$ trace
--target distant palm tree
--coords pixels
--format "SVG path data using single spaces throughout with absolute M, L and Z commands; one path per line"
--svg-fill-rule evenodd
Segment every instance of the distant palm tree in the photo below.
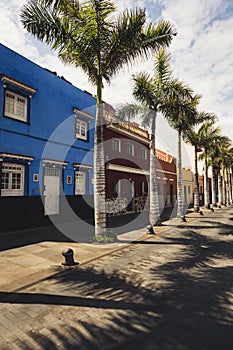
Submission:
M 232 201 L 232 192 L 230 188 L 230 169 L 232 166 L 232 159 L 233 153 L 232 148 L 230 148 L 231 143 L 229 139 L 227 137 L 227 139 L 221 149 L 221 156 L 220 154 L 221 159 L 221 163 L 222 177 L 221 176 L 222 182 L 222 204 L 225 205 L 229 205 Z
M 191 128 L 185 132 L 184 137 L 184 141 L 191 144 L 194 148 L 194 201 L 194 212 L 198 212 L 200 211 L 200 207 L 199 200 L 200 202 L 199 193 L 199 187 L 198 160 L 198 152 L 200 152 L 203 150 L 200 148 L 202 139 L 201 141 L 200 129 L 196 131 L 196 127 Z M 196 120 L 197 124 L 205 121 L 210 120 L 213 122 L 217 119 L 216 118 L 214 114 L 202 112 L 197 113 L 197 118 Z
M 205 208 L 210 209 L 210 199 L 209 190 L 208 171 L 209 165 L 210 151 L 212 146 L 215 141 L 220 135 L 220 129 L 219 127 L 215 127 L 213 123 L 211 122 L 206 122 L 200 127 L 199 131 L 201 140 L 201 146 L 202 146 L 204 150 L 200 158 L 204 160 L 204 166 L 205 170 L 204 177 L 205 178 L 204 185 L 204 204 Z
M 228 137 L 221 135 L 218 136 L 220 137 L 216 137 L 211 144 L 211 146 L 209 152 L 210 160 L 210 164 L 212 168 L 212 206 L 215 207 L 217 206 L 217 193 L 218 195 L 218 200 L 219 198 L 222 205 L 222 179 L 220 175 L 220 171 L 222 162 L 221 158 L 224 151 L 224 153 L 229 149 L 230 145 L 230 140 Z M 218 194 L 217 192 L 217 188 L 216 183 L 218 178 Z
M 150 53 L 155 52 L 162 47 L 168 47 L 175 33 L 173 27 L 168 21 L 162 21 L 156 25 L 150 23 L 146 24 L 145 10 L 138 8 L 134 11 L 127 10 L 114 20 L 115 4 L 109 0 L 89 0 L 82 2 L 75 0 L 31 0 L 21 10 L 21 21 L 28 32 L 45 42 L 53 49 L 57 51 L 59 56 L 65 64 L 81 68 L 87 75 L 90 81 L 95 85 L 97 90 L 96 95 L 97 100 L 94 157 L 94 189 L 95 211 L 95 234 L 103 234 L 106 230 L 105 195 L 105 170 L 103 140 L 103 106 L 102 99 L 103 81 L 110 83 L 111 78 L 126 64 L 131 64 L 134 60 L 143 56 L 148 59 Z
M 232 185 L 232 176 L 233 158 L 233 147 L 230 147 L 227 152 L 227 169 L 228 187 L 228 204 L 233 204 L 233 200 Z

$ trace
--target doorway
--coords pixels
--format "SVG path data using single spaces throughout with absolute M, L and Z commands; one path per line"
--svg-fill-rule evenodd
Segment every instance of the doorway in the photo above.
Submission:
M 59 168 L 55 168 L 45 167 L 44 172 L 44 208 L 45 212 L 44 213 L 45 215 L 49 215 L 58 214 L 59 212 L 59 205 L 60 183 L 60 170 Z

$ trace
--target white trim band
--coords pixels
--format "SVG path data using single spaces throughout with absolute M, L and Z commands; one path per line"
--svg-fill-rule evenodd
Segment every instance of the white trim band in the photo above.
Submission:
M 135 173 L 133 174 L 149 175 L 149 170 L 145 170 L 136 168 L 129 167 L 115 164 L 107 164 L 106 167 L 107 169 L 112 170 L 124 172 Z
M 29 92 L 29 93 L 33 93 L 32 94 L 36 92 L 37 90 L 34 88 L 30 86 L 15 79 L 5 75 L 3 75 L 1 80 L 2 80 L 3 83 L 7 83 L 15 86 Z
M 92 169 L 93 167 L 89 165 L 81 164 L 74 164 L 74 168 L 83 168 Z
M 7 158 L 19 159 L 24 160 L 31 161 L 35 158 L 33 157 L 27 156 L 14 154 L 8 153 L 0 153 L 0 157 Z

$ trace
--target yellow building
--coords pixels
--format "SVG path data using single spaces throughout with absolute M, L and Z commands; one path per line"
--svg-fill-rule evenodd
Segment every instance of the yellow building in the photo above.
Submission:
M 194 175 L 191 167 L 184 167 L 182 170 L 182 176 L 183 194 L 183 198 L 184 204 L 187 208 L 191 206 L 193 206 L 193 202 L 194 184 Z

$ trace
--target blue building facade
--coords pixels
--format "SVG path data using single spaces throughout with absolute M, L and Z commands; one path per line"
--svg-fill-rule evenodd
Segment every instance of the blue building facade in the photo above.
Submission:
M 93 214 L 91 207 L 85 203 L 91 203 L 93 195 L 93 148 L 96 100 L 88 93 L 77 88 L 55 73 L 41 67 L 6 47 L 0 44 L 0 136 L 0 177 L 1 185 L 0 194 L 1 232 L 48 224 L 53 215 L 61 216 L 61 220 L 69 219 L 62 215 L 64 197 L 76 214 L 87 219 L 91 219 Z M 87 201 L 82 199 L 87 197 Z

